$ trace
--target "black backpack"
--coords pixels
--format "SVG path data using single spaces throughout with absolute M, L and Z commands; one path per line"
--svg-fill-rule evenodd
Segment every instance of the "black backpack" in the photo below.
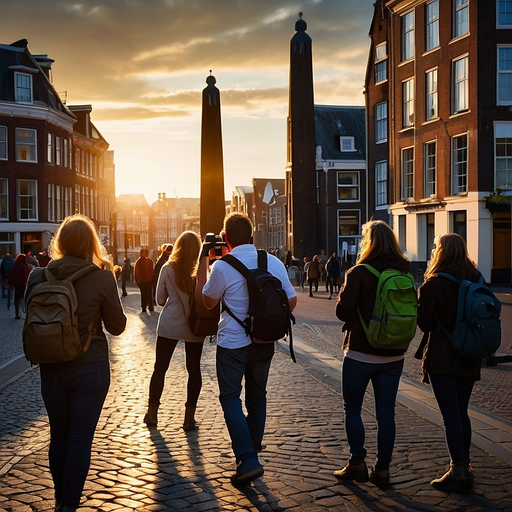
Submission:
M 229 254 L 221 259 L 231 265 L 246 278 L 249 296 L 249 304 L 247 316 L 243 321 L 236 317 L 223 302 L 223 309 L 240 324 L 255 343 L 270 343 L 289 335 L 290 356 L 295 363 L 296 361 L 293 349 L 292 328 L 292 323 L 295 323 L 295 319 L 290 310 L 288 299 L 286 294 L 282 287 L 281 281 L 267 270 L 267 251 L 258 249 L 258 269 L 249 269 L 235 257 Z

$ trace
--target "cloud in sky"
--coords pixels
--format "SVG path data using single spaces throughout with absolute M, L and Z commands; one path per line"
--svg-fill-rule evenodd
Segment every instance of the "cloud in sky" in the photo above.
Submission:
M 216 77 L 221 94 L 226 195 L 229 199 L 234 186 L 250 184 L 252 177 L 284 177 L 289 63 L 289 44 L 299 12 L 303 12 L 313 44 L 315 102 L 321 104 L 364 104 L 362 93 L 369 41 L 368 32 L 373 12 L 373 0 L 304 0 L 299 3 L 283 0 L 221 0 L 98 0 L 42 2 L 38 0 L 2 0 L 0 23 L 1 43 L 8 44 L 25 37 L 33 54 L 43 53 L 54 59 L 53 80 L 57 91 L 66 91 L 68 104 L 89 104 L 93 106 L 92 119 L 115 152 L 117 193 L 143 190 L 148 200 L 153 201 L 159 192 L 183 196 L 199 196 L 201 92 L 210 69 Z

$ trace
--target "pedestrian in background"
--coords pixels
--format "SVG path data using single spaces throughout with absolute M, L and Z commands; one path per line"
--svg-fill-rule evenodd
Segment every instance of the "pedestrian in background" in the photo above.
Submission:
M 12 293 L 8 283 L 8 277 L 11 270 L 13 266 L 15 261 L 9 252 L 7 252 L 2 259 L 0 267 L 0 273 L 2 280 L 2 297 L 7 299 L 7 309 L 9 310 L 10 308 Z
M 329 300 L 333 299 L 332 298 L 333 292 L 339 293 L 339 281 L 341 277 L 341 265 L 336 253 L 334 251 L 327 261 L 325 266 L 326 274 L 328 282 L 330 295 L 329 296 Z
M 185 231 L 178 238 L 167 262 L 162 266 L 157 284 L 156 298 L 158 304 L 164 306 L 159 316 L 157 327 L 156 358 L 154 369 L 150 382 L 148 411 L 144 417 L 144 422 L 149 426 L 157 425 L 157 415 L 164 386 L 165 378 L 173 354 L 179 340 L 183 340 L 185 344 L 186 368 L 188 373 L 187 396 L 183 429 L 189 431 L 196 429 L 195 413 L 198 399 L 202 386 L 200 363 L 203 348 L 204 336 L 195 336 L 191 331 L 188 319 L 190 312 L 190 306 L 195 287 L 198 259 L 201 247 L 201 239 L 197 234 L 191 231 Z
M 131 263 L 129 258 L 125 257 L 123 261 L 123 264 L 121 272 L 122 297 L 123 296 L 127 296 L 126 285 L 127 281 L 131 280 L 130 279 L 131 273 Z
M 369 479 L 378 486 L 385 487 L 390 483 L 389 469 L 394 446 L 396 429 L 394 416 L 396 397 L 400 378 L 403 368 L 405 350 L 373 348 L 368 341 L 359 316 L 368 324 L 374 308 L 378 279 L 363 264 L 369 264 L 380 272 L 388 268 L 394 268 L 407 273 L 410 268 L 410 264 L 401 251 L 395 235 L 389 225 L 382 221 L 371 221 L 363 225 L 361 243 L 356 265 L 346 272 L 345 280 L 336 304 L 336 315 L 343 323 L 344 338 L 343 345 L 344 355 L 342 369 L 342 391 L 345 416 L 345 428 L 350 450 L 350 459 L 345 467 L 333 473 L 338 479 L 365 482 Z M 367 387 L 371 380 L 373 388 L 378 429 L 377 442 L 377 462 L 369 477 L 366 461 L 365 430 L 361 415 L 362 406 Z
M 315 292 L 318 292 L 319 276 L 320 278 L 321 266 L 320 261 L 318 255 L 314 255 L 311 262 L 306 263 L 305 269 L 307 276 L 309 287 L 309 296 L 313 298 L 313 287 L 315 288 Z
M 16 320 L 21 318 L 20 306 L 23 301 L 27 283 L 31 269 L 27 262 L 27 258 L 25 254 L 19 254 L 17 257 L 8 277 L 8 285 L 14 289 L 14 296 L 15 316 Z
M 235 486 L 242 486 L 263 475 L 264 469 L 258 458 L 258 453 L 263 449 L 262 444 L 266 419 L 266 388 L 270 366 L 274 353 L 274 343 L 254 343 L 241 325 L 224 309 L 221 314 L 217 336 L 216 369 L 219 388 L 219 398 L 223 411 L 237 465 L 236 471 L 231 477 L 231 483 Z M 214 263 L 206 283 L 209 259 L 209 254 L 202 251 L 198 273 L 198 284 L 202 289 L 203 304 L 209 309 L 213 309 L 221 299 L 237 318 L 246 318 L 248 314 L 249 298 L 246 278 L 227 262 L 219 260 Z M 252 222 L 246 214 L 235 212 L 228 215 L 224 220 L 222 235 L 231 254 L 238 259 L 249 269 L 258 268 L 258 256 L 256 247 L 251 243 L 253 228 Z M 267 270 L 279 279 L 288 298 L 290 309 L 294 309 L 297 299 L 296 292 L 289 280 L 285 266 L 277 258 L 267 254 Z M 245 384 L 245 400 L 246 416 L 242 408 L 241 394 L 243 380 Z
M 146 248 L 140 249 L 140 257 L 136 260 L 134 270 L 134 279 L 139 288 L 141 297 L 141 308 L 142 312 L 147 312 L 148 308 L 150 313 L 154 310 L 154 306 L 152 290 L 152 285 L 154 266 L 153 262 L 149 257 L 150 251 Z
M 78 330 L 83 344 L 87 341 L 92 326 L 93 333 L 89 349 L 78 359 L 66 362 L 47 364 L 40 364 L 41 382 L 41 392 L 48 414 L 50 426 L 49 464 L 55 490 L 56 512 L 72 512 L 78 509 L 85 481 L 89 470 L 92 444 L 95 431 L 110 384 L 110 374 L 107 339 L 101 325 L 111 334 L 118 335 L 124 331 L 126 323 L 110 261 L 91 220 L 83 215 L 77 214 L 64 219 L 51 243 L 50 254 L 52 259 L 47 268 L 58 279 L 64 279 L 84 266 L 93 264 L 99 267 L 74 283 L 78 301 Z M 45 268 L 36 268 L 30 275 L 27 291 L 27 298 L 33 286 L 43 281 Z
M 470 399 L 474 384 L 480 377 L 481 359 L 470 359 L 457 354 L 452 347 L 451 342 L 439 326 L 440 321 L 450 332 L 454 329 L 457 313 L 459 284 L 437 275 L 440 272 L 448 273 L 460 280 L 466 279 L 477 283 L 481 275 L 473 262 L 469 259 L 465 241 L 457 234 L 451 233 L 436 237 L 430 265 L 424 275 L 424 283 L 419 287 L 418 325 L 425 334 L 415 356 L 422 359 L 422 382 L 430 383 L 443 418 L 447 445 L 451 460 L 448 472 L 440 478 L 434 479 L 430 483 L 434 488 L 449 492 L 458 492 L 470 490 L 473 485 L 473 472 L 470 464 L 471 424 L 468 409 Z
M 155 306 L 157 302 L 156 295 L 156 290 L 159 276 L 162 266 L 168 261 L 173 249 L 173 245 L 169 243 L 170 244 L 163 244 L 160 248 L 160 253 L 155 264 L 153 274 L 152 286 L 152 290 L 154 301 Z

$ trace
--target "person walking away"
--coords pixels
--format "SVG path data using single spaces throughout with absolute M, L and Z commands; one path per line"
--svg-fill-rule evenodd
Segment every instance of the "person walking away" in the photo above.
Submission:
M 64 219 L 52 240 L 49 250 L 52 260 L 46 268 L 58 279 L 65 279 L 84 266 L 94 265 L 98 268 L 74 282 L 78 303 L 78 330 L 84 345 L 92 328 L 92 336 L 89 348 L 80 358 L 65 362 L 40 364 L 42 398 L 48 413 L 50 430 L 49 465 L 54 485 L 57 512 L 72 512 L 78 509 L 85 481 L 89 470 L 92 444 L 95 431 L 110 384 L 110 374 L 107 339 L 101 325 L 111 334 L 118 335 L 124 331 L 126 322 L 111 264 L 93 223 L 88 217 L 78 214 Z M 25 296 L 29 297 L 33 287 L 43 281 L 45 269 L 40 267 L 32 271 Z
M 149 257 L 149 249 L 143 247 L 140 251 L 140 257 L 136 260 L 134 270 L 134 279 L 140 290 L 141 298 L 141 308 L 142 312 L 153 312 L 154 308 L 152 289 L 152 283 L 154 267 L 153 262 Z
M 7 299 L 7 310 L 11 309 L 10 308 L 12 295 L 13 290 L 10 289 L 8 282 L 8 277 L 11 270 L 15 262 L 15 260 L 8 251 L 2 259 L 2 263 L 0 267 L 0 272 L 2 279 L 2 297 Z
M 150 382 L 148 410 L 143 421 L 149 426 L 156 426 L 158 421 L 157 415 L 164 386 L 165 378 L 173 354 L 179 340 L 185 341 L 186 367 L 188 373 L 187 396 L 183 429 L 189 431 L 196 429 L 195 413 L 198 399 L 202 385 L 200 363 L 203 347 L 204 337 L 195 336 L 191 331 L 188 319 L 190 310 L 190 304 L 195 288 L 198 259 L 201 248 L 201 239 L 197 234 L 191 231 L 185 231 L 177 239 L 172 253 L 168 261 L 162 266 L 157 284 L 156 298 L 158 304 L 165 307 L 159 315 L 157 327 L 156 358 L 154 369 Z
M 340 480 L 371 481 L 380 487 L 388 487 L 390 480 L 389 466 L 391 462 L 395 439 L 396 429 L 394 415 L 395 405 L 399 382 L 403 368 L 405 350 L 374 348 L 369 344 L 358 313 L 368 326 L 373 311 L 378 280 L 363 264 L 369 264 L 380 272 L 389 267 L 405 272 L 409 272 L 410 264 L 401 251 L 395 235 L 389 225 L 382 221 L 371 221 L 363 225 L 361 245 L 356 265 L 347 270 L 344 282 L 336 304 L 336 315 L 343 323 L 344 340 L 343 344 L 344 356 L 342 368 L 342 385 L 343 405 L 345 413 L 345 428 L 350 450 L 350 459 L 345 467 L 333 473 Z M 370 475 L 366 464 L 365 429 L 361 415 L 363 401 L 367 387 L 371 380 L 373 388 L 378 429 L 377 444 L 377 462 Z
M 329 300 L 332 300 L 333 290 L 338 293 L 338 282 L 341 277 L 341 265 L 336 253 L 337 252 L 333 252 L 331 256 L 328 260 L 325 266 L 326 273 L 329 285 L 329 293 L 330 291 Z
M 478 282 L 481 274 L 469 258 L 465 241 L 457 234 L 451 233 L 435 237 L 430 265 L 424 275 L 424 283 L 419 287 L 418 325 L 425 334 L 415 356 L 422 359 L 422 382 L 431 384 L 432 390 L 443 418 L 446 440 L 450 458 L 450 466 L 448 472 L 441 477 L 430 481 L 431 486 L 436 489 L 448 492 L 458 492 L 470 490 L 473 485 L 473 471 L 470 464 L 470 451 L 472 430 L 468 409 L 470 398 L 475 382 L 480 379 L 481 359 L 470 359 L 457 354 L 453 348 L 448 338 L 439 326 L 440 321 L 451 333 L 456 322 L 458 299 L 458 284 L 436 274 L 440 272 L 448 273 L 460 280 L 466 279 L 473 282 Z
M 309 296 L 313 298 L 313 285 L 316 293 L 318 291 L 318 287 L 320 272 L 321 265 L 317 254 L 312 259 L 312 261 L 306 264 L 307 268 L 306 271 L 309 287 Z
M 303 259 L 301 270 L 300 279 L 300 289 L 304 289 L 304 285 L 306 280 L 307 274 L 307 268 L 305 267 L 309 267 L 308 262 L 308 258 L 305 256 Z
M 217 337 L 216 365 L 219 390 L 219 396 L 237 465 L 236 471 L 231 477 L 231 483 L 235 486 L 242 486 L 263 475 L 264 469 L 258 458 L 258 453 L 263 449 L 262 444 L 266 418 L 266 388 L 270 366 L 274 352 L 274 343 L 254 343 L 244 329 L 227 311 L 222 310 Z M 207 281 L 202 290 L 203 303 L 209 309 L 214 308 L 221 299 L 237 318 L 247 318 L 249 302 L 247 283 L 245 277 L 227 262 L 218 259 L 213 265 Z M 247 215 L 239 212 L 234 212 L 225 217 L 222 234 L 230 253 L 239 260 L 249 269 L 257 268 L 257 248 L 251 244 L 253 224 Z M 293 310 L 297 301 L 296 291 L 289 281 L 285 267 L 281 261 L 267 253 L 267 270 L 279 279 L 288 298 L 290 309 Z M 203 250 L 198 273 L 198 283 L 201 288 L 207 278 L 209 257 Z M 241 397 L 243 379 L 245 382 L 245 404 L 247 416 L 243 413 Z
M 19 254 L 17 257 L 8 277 L 8 285 L 14 289 L 14 295 L 15 317 L 17 319 L 21 319 L 20 310 L 20 306 L 23 300 L 29 276 L 31 269 L 27 262 L 26 254 Z
M 157 302 L 156 295 L 156 291 L 158 279 L 161 269 L 166 262 L 168 261 L 173 249 L 173 244 L 163 244 L 161 247 L 161 251 L 158 257 L 154 267 L 152 285 L 152 291 L 154 299 L 155 306 Z
M 130 258 L 125 257 L 123 261 L 123 264 L 121 272 L 122 297 L 123 296 L 127 296 L 126 286 L 126 282 L 130 280 L 131 268 Z

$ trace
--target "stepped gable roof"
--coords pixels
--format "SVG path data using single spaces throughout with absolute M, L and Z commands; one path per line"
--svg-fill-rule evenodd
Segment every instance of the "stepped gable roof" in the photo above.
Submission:
M 315 121 L 315 130 L 316 146 L 322 146 L 322 159 L 327 160 L 357 160 L 366 159 L 365 113 L 365 107 L 359 106 L 336 106 L 314 105 Z M 340 151 L 340 136 L 354 137 L 354 142 L 355 152 Z

